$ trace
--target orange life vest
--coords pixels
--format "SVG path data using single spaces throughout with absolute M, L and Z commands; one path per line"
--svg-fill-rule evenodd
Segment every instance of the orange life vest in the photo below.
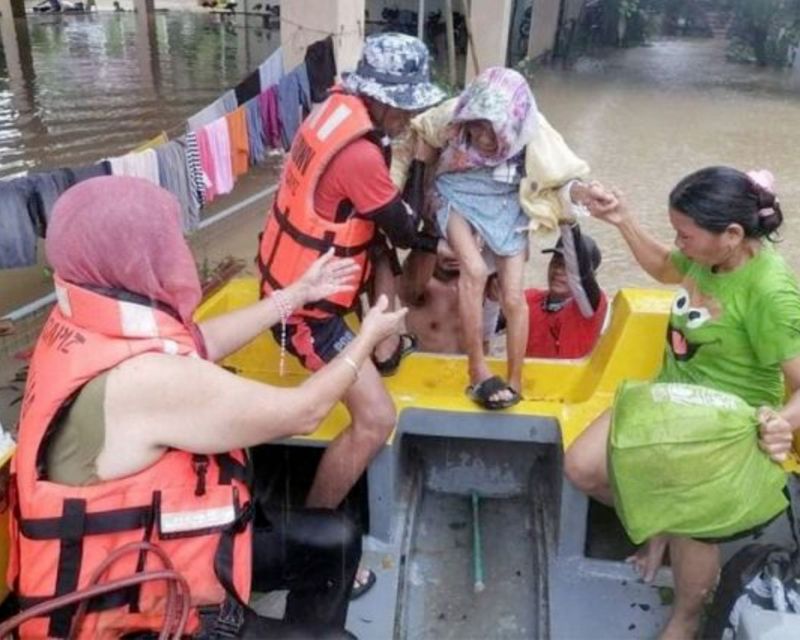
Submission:
M 259 255 L 262 295 L 287 286 L 299 279 L 315 259 L 333 247 L 337 256 L 353 258 L 361 268 L 360 274 L 362 286 L 369 276 L 370 266 L 367 250 L 374 238 L 375 226 L 373 222 L 355 215 L 342 222 L 331 221 L 318 214 L 314 207 L 314 195 L 321 176 L 333 157 L 348 144 L 372 131 L 373 126 L 366 108 L 359 98 L 335 91 L 315 112 L 304 121 L 295 137 L 284 167 L 278 191 L 261 238 Z M 354 291 L 342 292 L 295 311 L 300 315 L 320 318 L 344 313 L 351 309 L 360 290 L 358 286 Z
M 197 357 L 192 337 L 183 324 L 168 312 L 64 283 L 56 279 L 57 303 L 40 334 L 32 360 L 21 411 L 18 448 L 13 463 L 14 504 L 11 521 L 12 550 L 8 582 L 18 595 L 23 608 L 85 587 L 93 572 L 110 552 L 130 542 L 150 541 L 162 548 L 191 587 L 192 611 L 188 632 L 193 632 L 199 625 L 198 607 L 220 606 L 227 597 L 249 600 L 252 565 L 252 534 L 244 452 L 208 456 L 170 450 L 150 467 L 130 476 L 87 486 L 68 486 L 49 482 L 44 475 L 46 443 L 53 423 L 87 382 L 125 360 L 149 352 Z M 164 583 L 149 583 L 93 600 L 80 631 L 79 638 L 116 638 L 128 631 L 161 629 L 166 591 Z M 65 637 L 75 608 L 66 607 L 46 617 L 37 617 L 20 627 L 21 638 Z M 131 554 L 114 563 L 104 580 L 126 577 L 142 571 L 162 568 L 156 557 Z

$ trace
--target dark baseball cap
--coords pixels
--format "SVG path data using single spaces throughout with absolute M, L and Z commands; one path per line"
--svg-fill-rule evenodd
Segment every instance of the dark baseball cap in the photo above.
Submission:
M 584 251 L 588 253 L 590 257 L 593 271 L 597 270 L 601 263 L 602 259 L 601 251 L 594 240 L 588 235 L 581 233 L 581 241 L 583 245 Z M 556 254 L 563 255 L 563 238 L 560 238 L 554 247 L 542 250 L 542 254 Z

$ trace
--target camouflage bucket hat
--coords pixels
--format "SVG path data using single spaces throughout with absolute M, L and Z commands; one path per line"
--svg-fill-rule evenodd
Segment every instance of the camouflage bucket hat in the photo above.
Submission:
M 445 93 L 430 81 L 429 53 L 423 42 L 415 37 L 399 33 L 382 33 L 367 38 L 355 72 L 344 75 L 343 86 L 349 92 L 367 96 L 393 107 L 405 110 L 422 110 L 435 105 L 445 99 Z

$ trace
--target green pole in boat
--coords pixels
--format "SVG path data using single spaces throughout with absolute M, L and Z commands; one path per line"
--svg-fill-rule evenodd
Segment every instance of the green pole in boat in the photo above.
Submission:
M 471 491 L 471 497 L 473 524 L 473 557 L 474 579 L 474 591 L 477 593 L 483 592 L 485 586 L 483 579 L 483 569 L 482 552 L 479 521 L 479 497 L 476 491 Z

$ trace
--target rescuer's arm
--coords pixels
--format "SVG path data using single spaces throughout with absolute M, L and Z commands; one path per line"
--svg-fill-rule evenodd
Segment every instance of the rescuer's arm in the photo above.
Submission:
M 339 259 L 332 257 L 334 252 L 330 251 L 313 263 L 300 280 L 287 287 L 275 296 L 271 296 L 246 307 L 224 314 L 198 324 L 204 338 L 208 360 L 218 361 L 237 350 L 274 325 L 281 321 L 281 309 L 289 311 L 297 309 L 308 303 L 327 297 L 341 291 L 352 290 L 356 285 L 359 268 L 352 259 Z
M 368 359 L 376 343 L 398 330 L 407 309 L 386 313 L 387 300 L 383 295 L 363 320 L 360 333 L 335 359 L 294 388 L 275 387 L 235 375 L 210 362 L 192 358 L 162 354 L 145 354 L 126 361 L 113 370 L 108 379 L 105 399 L 106 435 L 104 447 L 98 459 L 98 475 L 105 480 L 137 471 L 152 463 L 169 447 L 200 454 L 214 454 L 259 444 L 291 436 L 311 433 L 356 380 L 356 373 Z

